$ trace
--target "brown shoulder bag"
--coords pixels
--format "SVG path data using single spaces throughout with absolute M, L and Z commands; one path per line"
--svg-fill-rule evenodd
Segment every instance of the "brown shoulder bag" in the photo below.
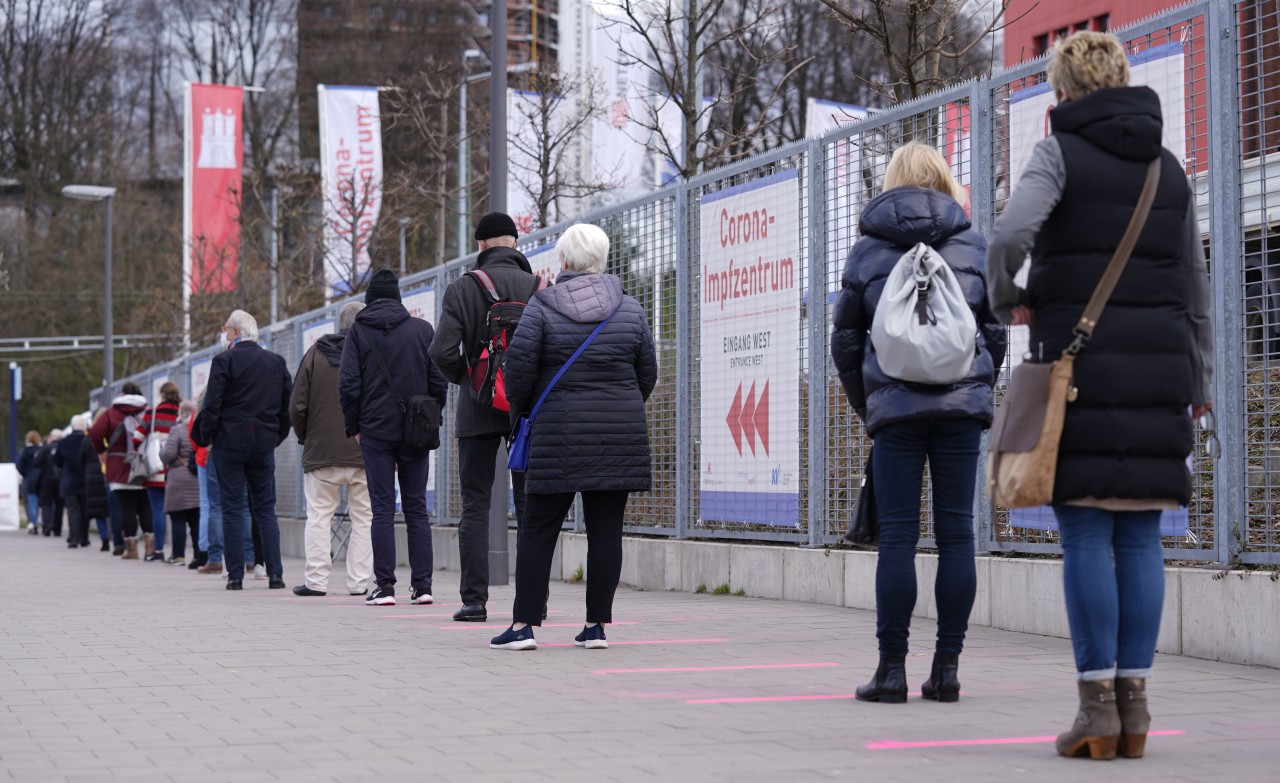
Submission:
M 996 413 L 989 443 L 987 472 L 989 492 L 995 504 L 1008 509 L 1032 508 L 1047 505 L 1052 501 L 1059 450 L 1067 406 L 1077 398 L 1077 390 L 1073 385 L 1075 358 L 1093 336 L 1099 319 L 1121 276 L 1148 218 L 1160 177 L 1161 158 L 1157 157 L 1149 166 L 1143 190 L 1134 213 L 1123 237 L 1073 332 L 1076 337 L 1059 359 L 1050 363 L 1023 362 L 1014 370 L 1002 405 Z

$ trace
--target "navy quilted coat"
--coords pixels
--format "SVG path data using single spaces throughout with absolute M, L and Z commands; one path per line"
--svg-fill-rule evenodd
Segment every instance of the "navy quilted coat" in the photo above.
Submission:
M 513 421 L 533 407 L 556 373 L 602 320 L 617 309 L 611 321 L 554 387 L 539 412 L 533 428 L 525 486 L 528 493 L 543 494 L 591 491 L 645 491 L 651 487 L 651 462 L 644 404 L 656 384 L 657 368 L 653 340 L 644 311 L 635 299 L 623 294 L 620 281 L 613 275 L 575 274 L 562 272 L 556 285 L 537 294 L 525 310 L 511 344 L 505 368 L 506 388 Z
M 988 306 L 985 277 L 986 242 L 972 227 L 962 207 L 953 198 L 936 191 L 913 187 L 901 187 L 886 191 L 868 204 L 860 219 L 861 237 L 852 249 L 843 272 L 841 289 L 834 308 L 831 354 L 849 400 L 871 435 L 884 426 L 925 418 L 976 418 L 989 425 L 994 415 L 993 388 L 1007 348 L 1007 334 Z M 933 247 L 951 267 L 978 324 L 977 351 L 969 376 L 954 385 L 932 385 L 904 382 L 891 377 L 881 369 L 870 339 L 871 324 L 888 275 L 900 257 L 921 241 Z

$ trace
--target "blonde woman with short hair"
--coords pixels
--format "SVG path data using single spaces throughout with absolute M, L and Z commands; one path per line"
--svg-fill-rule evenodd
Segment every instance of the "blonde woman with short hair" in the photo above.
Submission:
M 961 204 L 965 196 L 938 150 L 915 141 L 895 150 L 886 173 L 884 192 L 868 204 L 860 218 L 860 238 L 849 254 L 835 308 L 831 352 L 849 401 L 874 441 L 871 475 L 880 528 L 876 578 L 879 665 L 872 680 L 856 690 L 859 700 L 890 703 L 907 701 L 906 661 L 909 627 L 917 596 L 914 556 L 919 539 L 923 472 L 927 460 L 930 470 L 939 561 L 935 589 L 939 625 L 932 666 L 922 690 L 925 699 L 949 702 L 959 698 L 958 664 L 976 591 L 973 524 L 973 505 L 980 440 L 993 418 L 993 387 L 1006 350 L 1005 332 L 988 308 L 983 263 L 986 247 Z M 898 261 L 920 243 L 932 248 L 950 267 L 978 326 L 976 349 L 968 375 L 956 383 L 941 385 L 912 384 L 884 372 L 869 334 L 888 276 Z
M 1053 361 L 1073 342 L 1073 330 L 1131 220 L 1151 163 L 1159 160 L 1159 178 L 1150 215 L 1092 338 L 1076 358 L 1074 380 L 1079 396 L 1067 409 L 1052 501 L 1064 554 L 1064 596 L 1075 655 L 1080 708 L 1074 726 L 1058 738 L 1057 751 L 1064 756 L 1141 757 L 1149 724 L 1145 682 L 1151 673 L 1163 602 L 1164 575 L 1160 533 L 1160 511 L 1188 505 L 1192 490 L 1186 459 L 1192 448 L 1192 418 L 1210 410 L 1213 360 L 1208 279 L 1195 205 L 1181 161 L 1162 147 L 1163 121 L 1158 95 L 1147 87 L 1128 87 L 1129 66 L 1121 43 L 1112 35 L 1082 31 L 1057 44 L 1047 72 L 1059 104 L 1049 114 L 1053 135 L 1038 144 L 994 231 L 988 259 L 992 308 L 1007 322 L 1029 326 L 1034 361 Z M 1033 258 L 1025 291 L 1013 282 L 1029 252 Z

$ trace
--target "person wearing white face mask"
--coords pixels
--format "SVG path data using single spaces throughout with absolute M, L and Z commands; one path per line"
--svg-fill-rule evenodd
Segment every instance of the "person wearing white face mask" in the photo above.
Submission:
M 279 545 L 279 530 L 275 512 L 274 451 L 289 434 L 288 406 L 292 383 L 284 358 L 260 347 L 256 320 L 245 311 L 235 310 L 229 317 L 221 333 L 231 347 L 213 359 L 204 405 L 193 433 L 195 444 L 214 447 L 210 455 L 216 467 L 216 489 L 208 488 L 221 502 L 225 540 L 232 543 L 224 552 L 228 575 L 227 590 L 241 590 L 245 563 L 244 550 L 238 546 L 246 523 L 245 489 L 247 484 L 251 511 L 261 530 L 266 568 L 270 589 L 285 588 Z M 211 550 L 209 566 L 216 560 Z

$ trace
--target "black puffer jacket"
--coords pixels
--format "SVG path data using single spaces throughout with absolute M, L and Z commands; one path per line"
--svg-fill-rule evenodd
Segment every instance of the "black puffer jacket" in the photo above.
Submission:
M 401 302 L 391 299 L 378 299 L 357 314 L 355 324 L 346 335 L 339 373 L 339 395 L 347 436 L 364 435 L 388 442 L 400 442 L 403 438 L 403 413 L 372 350 L 375 343 L 400 393 L 405 400 L 419 395 L 435 397 L 443 413 L 447 398 L 448 383 L 429 357 L 428 350 L 433 338 L 433 329 L 427 321 L 411 317 Z
M 611 321 L 558 382 L 539 411 L 534 427 L 525 482 L 526 492 L 538 494 L 614 490 L 645 491 L 651 486 L 651 466 L 645 403 L 656 383 L 657 369 L 653 339 L 643 310 L 635 299 L 624 294 L 616 276 L 562 273 L 556 285 L 537 294 L 525 310 L 509 350 L 506 368 L 506 385 L 513 421 L 532 408 L 553 377 L 601 321 L 617 310 Z
M 443 296 L 440 316 L 429 353 L 444 376 L 451 382 L 460 386 L 453 435 L 458 438 L 498 434 L 505 435 L 509 430 L 506 413 L 485 409 L 472 400 L 466 385 L 468 360 L 473 362 L 478 357 L 486 319 L 491 303 L 480 283 L 473 275 L 465 275 L 449 285 Z M 490 275 L 500 297 L 515 301 L 527 302 L 534 292 L 537 284 L 528 261 L 518 250 L 496 246 L 480 253 L 474 266 Z M 460 351 L 460 347 L 466 351 L 466 359 Z
M 52 461 L 57 465 L 60 475 L 59 493 L 65 496 L 82 495 L 86 493 L 83 461 L 81 455 L 81 450 L 86 438 L 84 431 L 73 431 L 58 442 Z
M 86 437 L 81 446 L 81 458 L 85 480 L 85 491 L 87 507 L 87 517 L 94 520 L 107 518 L 109 514 L 108 490 L 103 469 L 96 452 L 93 448 L 91 443 Z
M 842 275 L 842 289 L 835 303 L 831 353 L 847 396 L 871 435 L 884 426 L 925 418 L 976 418 L 989 425 L 993 417 L 993 388 L 1007 349 L 1007 332 L 989 308 L 984 274 L 986 242 L 972 227 L 962 207 L 953 199 L 937 191 L 911 187 L 890 189 L 872 201 L 862 213 L 860 224 L 861 237 L 851 251 Z M 881 369 L 870 339 L 870 328 L 888 275 L 900 257 L 921 241 L 933 247 L 952 268 L 978 324 L 977 354 L 968 378 L 951 385 L 929 385 L 905 382 L 889 377 Z

